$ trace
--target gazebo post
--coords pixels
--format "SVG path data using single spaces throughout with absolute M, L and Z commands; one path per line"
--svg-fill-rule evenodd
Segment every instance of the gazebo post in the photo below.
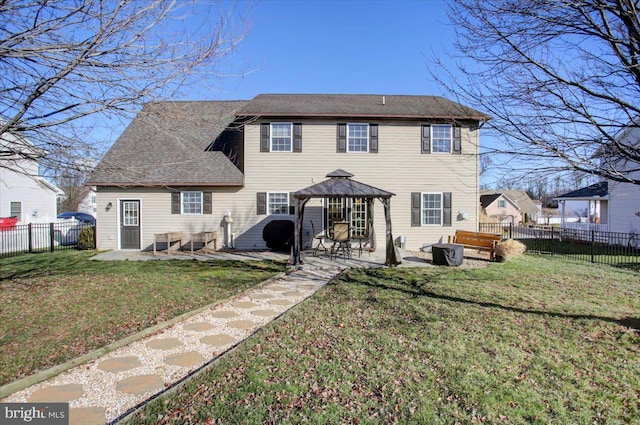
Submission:
M 395 266 L 399 264 L 398 258 L 393 241 L 391 220 L 390 209 L 390 198 L 380 198 L 380 199 L 384 206 L 386 229 L 386 246 L 385 265 L 391 267 Z
M 294 231 L 294 239 L 293 258 L 289 260 L 291 264 L 296 265 L 304 264 L 301 258 L 300 252 L 301 248 L 302 237 L 302 226 L 304 214 L 304 208 L 306 203 L 308 202 L 309 198 L 295 198 L 294 209 L 295 216 Z

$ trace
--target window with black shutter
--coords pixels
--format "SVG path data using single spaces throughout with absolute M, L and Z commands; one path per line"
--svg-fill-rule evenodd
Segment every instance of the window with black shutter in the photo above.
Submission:
M 347 123 L 338 123 L 337 126 L 337 142 L 336 151 L 339 153 L 345 153 L 347 150 Z
M 181 194 L 178 192 L 173 192 L 175 193 L 171 193 L 171 214 L 180 214 L 181 212 L 181 203 L 180 205 L 181 199 Z
M 257 195 L 257 215 L 266 215 L 267 213 L 267 193 L 265 192 L 258 192 Z

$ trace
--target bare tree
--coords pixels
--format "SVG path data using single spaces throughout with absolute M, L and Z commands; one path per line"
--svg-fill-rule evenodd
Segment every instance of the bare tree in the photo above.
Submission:
M 618 137 L 622 128 L 639 126 L 640 106 L 640 24 L 637 0 L 456 0 L 451 3 L 449 16 L 456 31 L 455 73 L 442 59 L 430 68 L 431 75 L 464 102 L 484 111 L 493 117 L 484 128 L 497 142 L 486 151 L 501 157 L 494 163 L 507 164 L 510 176 L 548 175 L 552 172 L 576 171 L 619 181 L 640 184 L 636 171 L 640 170 L 640 144 L 636 141 Z
M 234 49 L 246 33 L 245 16 L 225 7 L 230 3 L 206 2 L 188 3 L 184 0 L 44 0 L 34 1 L 0 0 L 0 139 L 0 166 L 20 172 L 20 158 L 33 158 L 49 169 L 69 168 L 103 153 L 89 136 L 97 122 L 106 121 L 106 117 L 121 116 L 130 117 L 142 103 L 171 96 L 187 83 L 209 84 L 217 74 L 220 61 Z M 5 143 L 6 134 L 20 136 L 10 138 L 11 143 Z M 24 140 L 24 146 L 14 140 Z
M 91 163 L 78 163 L 76 164 L 70 164 L 66 167 L 53 170 L 52 177 L 58 187 L 64 192 L 64 196 L 60 197 L 58 203 L 58 213 L 70 211 L 83 211 L 82 207 L 88 196 L 91 191 L 91 187 L 84 185 L 93 167 Z

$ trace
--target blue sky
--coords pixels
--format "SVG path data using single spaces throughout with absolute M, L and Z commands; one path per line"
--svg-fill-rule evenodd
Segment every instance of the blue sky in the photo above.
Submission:
M 447 52 L 451 52 L 454 32 L 446 15 L 447 6 L 444 1 L 391 1 L 366 1 L 362 0 L 338 1 L 303 0 L 299 1 L 263 0 L 252 9 L 250 17 L 252 24 L 247 36 L 230 59 L 225 61 L 221 70 L 233 74 L 246 74 L 241 77 L 230 77 L 214 80 L 215 90 L 207 91 L 202 88 L 184 91 L 184 99 L 249 99 L 260 93 L 356 93 L 379 94 L 429 94 L 450 96 L 431 79 L 427 70 L 427 63 L 432 62 L 435 54 L 445 59 Z

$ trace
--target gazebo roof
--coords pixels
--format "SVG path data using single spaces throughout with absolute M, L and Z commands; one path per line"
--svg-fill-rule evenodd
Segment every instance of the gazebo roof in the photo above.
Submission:
M 395 194 L 372 186 L 352 179 L 353 174 L 340 169 L 327 174 L 328 179 L 292 193 L 293 198 L 318 198 L 331 197 L 354 198 L 389 198 Z

